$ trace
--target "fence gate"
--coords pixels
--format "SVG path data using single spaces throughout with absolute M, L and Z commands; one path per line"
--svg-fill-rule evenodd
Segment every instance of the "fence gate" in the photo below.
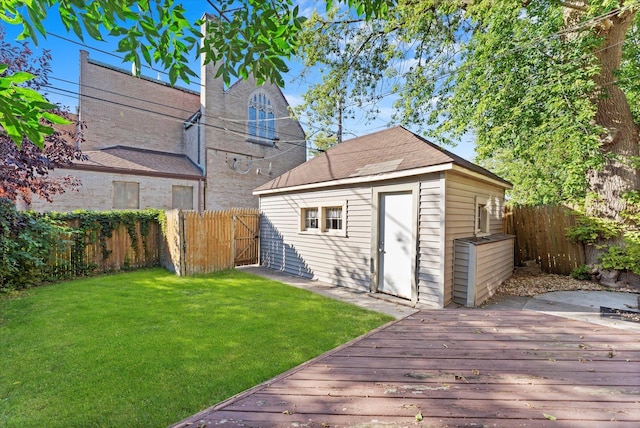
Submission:
M 171 210 L 166 213 L 167 220 L 165 238 L 165 248 L 162 262 L 164 266 L 182 276 L 203 273 L 208 273 L 232 268 L 236 266 L 254 264 L 258 263 L 259 223 L 260 213 L 255 209 L 232 209 L 224 211 L 205 211 L 201 213 L 194 211 Z
M 234 240 L 234 265 L 238 266 L 254 264 L 258 263 L 259 229 L 259 214 L 255 213 L 247 213 L 245 214 L 234 214 L 233 218 Z

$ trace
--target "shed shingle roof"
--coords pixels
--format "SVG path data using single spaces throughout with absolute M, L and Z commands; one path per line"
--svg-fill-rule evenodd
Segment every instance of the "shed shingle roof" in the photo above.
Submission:
M 327 182 L 357 177 L 374 177 L 379 174 L 409 170 L 447 164 L 454 164 L 500 182 L 506 187 L 511 187 L 510 183 L 487 170 L 464 159 L 399 126 L 345 141 L 338 145 L 257 188 L 256 192 L 266 191 Z
M 87 160 L 73 163 L 75 168 L 89 170 L 110 171 L 131 174 L 199 179 L 203 178 L 202 171 L 185 155 L 121 146 L 116 146 L 82 153 L 87 156 Z

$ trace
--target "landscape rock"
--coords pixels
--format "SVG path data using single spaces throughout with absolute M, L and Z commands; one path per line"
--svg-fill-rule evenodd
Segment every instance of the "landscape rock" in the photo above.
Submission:
M 619 288 L 623 285 L 616 285 L 620 272 L 616 270 L 608 270 L 604 269 L 600 270 L 598 278 L 600 284 L 606 287 Z
M 623 282 L 627 286 L 633 289 L 636 289 L 640 291 L 640 275 L 628 271 L 624 271 L 619 275 L 618 281 Z

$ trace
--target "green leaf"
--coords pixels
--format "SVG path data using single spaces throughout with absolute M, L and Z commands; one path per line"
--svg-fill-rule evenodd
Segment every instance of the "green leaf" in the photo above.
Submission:
M 149 50 L 147 46 L 143 44 L 141 44 L 140 47 L 142 53 L 145 60 L 147 64 L 151 65 L 152 63 L 151 56 Z
M 17 72 L 13 74 L 8 78 L 14 83 L 19 84 L 34 79 L 35 77 L 34 75 L 27 72 Z
M 545 413 L 543 413 L 543 416 L 547 419 L 553 421 L 557 420 L 557 418 L 549 414 Z
M 85 28 L 90 36 L 94 39 L 99 41 L 103 41 L 103 38 L 100 32 L 98 27 L 98 23 L 89 18 L 87 15 L 80 15 L 82 21 Z
M 72 122 L 65 118 L 56 114 L 50 113 L 45 111 L 42 115 L 43 118 L 54 124 L 60 124 L 64 125 L 72 123 Z

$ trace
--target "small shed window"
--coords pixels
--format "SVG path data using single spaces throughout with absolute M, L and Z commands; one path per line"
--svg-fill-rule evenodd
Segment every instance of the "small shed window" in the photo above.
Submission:
M 342 230 L 343 226 L 343 221 L 342 217 L 343 213 L 342 207 L 324 207 L 324 220 L 325 230 Z
M 313 206 L 300 207 L 300 225 L 299 230 L 303 233 L 321 234 L 342 236 L 346 236 L 346 215 L 347 207 L 346 202 L 329 201 Z
M 489 234 L 489 220 L 488 201 L 486 198 L 476 197 L 475 230 L 475 234 Z
M 303 218 L 303 230 L 307 230 L 318 229 L 318 208 L 305 208 L 302 210 Z

